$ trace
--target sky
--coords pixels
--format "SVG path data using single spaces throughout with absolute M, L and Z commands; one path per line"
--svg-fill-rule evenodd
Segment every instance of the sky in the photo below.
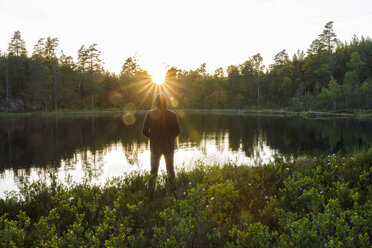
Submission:
M 5 52 L 14 31 L 19 30 L 25 42 L 30 56 L 38 39 L 44 37 L 59 38 L 59 48 L 67 55 L 77 58 L 77 51 L 83 44 L 87 46 L 96 43 L 106 70 L 119 73 L 126 58 L 136 55 L 142 68 L 156 77 L 161 77 L 171 65 L 184 70 L 195 69 L 206 62 L 208 72 L 212 73 L 219 67 L 226 69 L 229 64 L 239 65 L 257 53 L 260 53 L 266 66 L 272 63 L 275 55 L 285 48 L 291 57 L 298 49 L 306 51 L 310 44 L 322 31 L 325 24 L 329 21 L 334 21 L 334 29 L 340 41 L 350 41 L 354 34 L 358 36 L 372 37 L 372 0 L 218 0 L 134 0 L 130 1 L 118 0 L 65 0 L 61 1 L 47 0 L 0 0 L 0 50 Z

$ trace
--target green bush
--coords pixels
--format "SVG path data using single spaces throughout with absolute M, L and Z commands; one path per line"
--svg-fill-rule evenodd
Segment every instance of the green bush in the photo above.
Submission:
M 11 192 L 4 199 L 0 199 L 0 247 L 7 247 L 371 247 L 372 231 L 372 151 L 368 150 L 344 159 L 334 156 L 318 159 L 313 163 L 301 164 L 301 161 L 287 162 L 279 160 L 267 165 L 254 167 L 227 165 L 222 167 L 199 165 L 190 172 L 180 171 L 175 179 L 171 180 L 165 176 L 159 176 L 155 181 L 150 175 L 132 174 L 123 178 L 114 178 L 102 186 L 91 185 L 89 176 L 81 183 L 60 184 L 53 181 L 50 186 L 41 182 L 30 184 L 18 192 Z

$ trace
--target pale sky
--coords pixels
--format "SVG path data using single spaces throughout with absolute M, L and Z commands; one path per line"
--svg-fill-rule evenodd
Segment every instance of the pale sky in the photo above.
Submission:
M 88 46 L 96 42 L 101 54 L 101 58 L 107 71 L 119 73 L 126 58 L 138 54 L 140 66 L 151 74 L 158 74 L 165 70 L 165 65 L 174 66 L 185 70 L 195 69 L 205 62 L 207 66 L 207 71 L 212 73 L 218 66 L 226 69 L 229 64 L 241 64 L 251 56 L 259 52 L 263 56 L 266 67 L 272 63 L 275 54 L 285 48 L 291 57 L 298 49 L 306 51 L 311 43 L 323 29 L 324 25 L 329 21 L 334 21 L 334 29 L 340 41 L 350 41 L 353 35 L 372 37 L 372 0 L 220 0 L 134 0 L 130 1 L 108 0 L 66 0 L 62 1 L 46 0 L 0 0 L 0 50 L 5 52 L 14 31 L 20 30 L 30 55 L 36 42 L 40 38 L 49 36 L 59 38 L 59 49 L 76 59 L 78 50 L 82 44 Z

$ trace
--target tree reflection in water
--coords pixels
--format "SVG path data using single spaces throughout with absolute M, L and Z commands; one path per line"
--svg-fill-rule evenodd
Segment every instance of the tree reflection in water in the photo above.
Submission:
M 149 171 L 149 147 L 148 140 L 142 135 L 141 128 L 144 115 L 136 115 L 136 122 L 128 126 L 123 121 L 122 115 L 98 115 L 38 117 L 6 117 L 0 118 L 0 192 L 15 188 L 31 180 L 49 180 L 53 176 L 60 180 L 65 180 L 68 174 L 76 181 L 90 173 L 96 182 L 104 182 L 106 178 L 118 176 L 135 171 Z M 210 165 L 220 165 L 228 163 L 254 165 L 261 163 L 266 163 L 273 160 L 274 155 L 295 158 L 299 156 L 315 156 L 326 155 L 335 153 L 346 154 L 372 143 L 371 121 L 360 121 L 353 119 L 312 120 L 298 117 L 243 116 L 216 114 L 195 114 L 180 112 L 181 133 L 175 155 L 175 165 L 179 168 L 191 169 L 199 160 Z M 165 168 L 163 159 L 160 167 Z

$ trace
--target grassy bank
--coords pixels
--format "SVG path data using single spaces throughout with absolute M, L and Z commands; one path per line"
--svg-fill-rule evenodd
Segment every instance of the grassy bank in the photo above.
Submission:
M 190 113 L 226 114 L 237 115 L 244 115 L 277 116 L 300 116 L 308 118 L 349 118 L 368 119 L 372 118 L 372 110 L 339 110 L 335 111 L 331 110 L 313 111 L 296 111 L 288 109 L 176 109 L 175 112 Z M 64 109 L 56 111 L 45 111 L 23 112 L 0 112 L 0 117 L 45 116 L 63 116 L 86 115 L 102 115 L 119 114 L 123 114 L 128 111 L 124 109 L 114 108 L 111 109 L 95 110 L 93 111 L 89 109 L 75 110 Z M 146 113 L 147 110 L 138 110 L 130 112 L 142 113 Z
M 147 175 L 132 174 L 124 178 L 114 178 L 103 186 L 91 185 L 89 178 L 78 184 L 68 182 L 64 184 L 52 183 L 50 187 L 40 182 L 25 187 L 18 193 L 12 193 L 5 199 L 0 200 L 0 247 L 7 247 L 204 247 L 370 247 L 372 243 L 372 149 L 346 159 L 333 156 L 312 161 L 283 162 L 279 160 L 269 165 L 255 167 L 227 165 L 223 167 L 201 165 L 189 172 L 179 172 L 174 182 L 170 182 L 166 177 L 158 177 L 154 191 L 149 185 L 151 177 Z
M 287 109 L 210 109 L 212 110 L 204 109 L 197 109 L 193 110 L 182 110 L 180 111 L 191 112 L 203 113 L 224 114 L 251 115 L 256 115 L 279 116 L 300 116 L 310 118 L 372 118 L 372 110 L 361 110 L 363 111 L 355 110 L 334 110 L 336 111 L 331 110 L 313 111 L 298 111 Z
M 128 112 L 127 110 L 119 109 L 94 110 L 94 111 L 88 109 L 86 110 L 73 110 L 63 109 L 65 110 L 51 111 L 44 111 L 22 112 L 0 112 L 0 117 L 14 117 L 35 116 L 68 116 L 99 115 L 106 115 L 119 114 L 123 114 Z M 138 110 L 135 112 L 140 113 L 146 113 L 146 111 L 144 110 Z

